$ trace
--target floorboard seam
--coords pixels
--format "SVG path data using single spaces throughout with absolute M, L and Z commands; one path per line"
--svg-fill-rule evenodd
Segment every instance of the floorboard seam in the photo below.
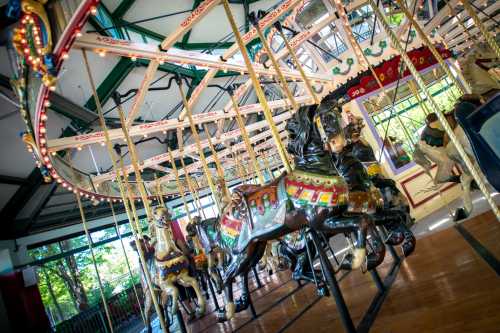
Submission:
M 500 275 L 500 261 L 482 244 L 470 233 L 466 230 L 464 226 L 460 224 L 456 224 L 455 228 L 480 257 L 492 268 L 499 277 Z

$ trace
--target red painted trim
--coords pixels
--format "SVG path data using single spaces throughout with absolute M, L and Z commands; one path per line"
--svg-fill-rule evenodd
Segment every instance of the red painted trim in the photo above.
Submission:
M 406 186 L 407 183 L 417 178 L 426 173 L 424 172 L 426 171 L 421 171 L 405 179 L 400 182 L 403 190 L 410 203 L 410 204 L 414 209 L 424 204 L 440 194 L 440 193 L 436 191 L 432 194 L 422 200 L 415 202 L 414 201 Z M 442 193 L 459 184 L 455 183 L 451 183 L 441 189 L 441 193 Z M 437 165 L 434 165 L 430 168 L 433 169 L 437 167 Z

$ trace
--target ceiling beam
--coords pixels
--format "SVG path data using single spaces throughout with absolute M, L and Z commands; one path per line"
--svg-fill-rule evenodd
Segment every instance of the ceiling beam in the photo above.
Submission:
M 135 0 L 122 0 L 118 6 L 113 12 L 111 15 L 113 18 L 114 19 L 120 19 L 124 17 L 124 16 L 132 6 L 135 2 Z
M 12 226 L 15 218 L 32 196 L 40 187 L 44 182 L 43 178 L 38 168 L 34 168 L 33 170 L 27 178 L 25 183 L 21 185 L 3 208 L 0 213 L 0 221 L 11 224 L 8 227 L 7 233 L 9 233 Z
M 91 133 L 48 140 L 47 146 L 50 152 L 57 151 L 69 148 L 76 148 L 91 144 L 97 144 L 105 142 L 103 131 L 97 131 Z M 174 119 L 166 119 L 150 123 L 134 125 L 130 129 L 129 133 L 131 137 L 147 135 L 151 135 L 155 133 L 189 127 L 189 123 L 187 119 L 182 120 Z M 211 122 L 215 122 L 221 119 L 227 119 L 234 118 L 236 114 L 233 108 L 229 108 L 224 110 L 211 111 L 193 115 L 193 120 L 196 125 Z M 262 105 L 259 103 L 240 106 L 239 110 L 242 116 L 262 112 Z M 122 129 L 109 129 L 108 132 L 111 140 L 119 140 L 124 138 Z M 269 102 L 269 107 L 273 110 L 287 107 L 287 101 L 283 99 Z M 297 103 L 306 105 L 312 103 L 311 97 L 306 95 L 296 97 Z
M 184 45 L 188 43 L 191 33 L 192 29 L 191 29 L 185 33 L 182 39 L 182 42 L 180 42 Z M 192 11 L 196 9 L 200 4 L 202 0 L 194 0 L 193 3 Z
M 23 178 L 11 176 L 4 175 L 0 175 L 0 183 L 4 184 L 15 185 L 22 185 L 27 183 L 27 180 Z
M 224 61 L 218 56 L 192 51 L 177 50 L 173 52 L 160 51 L 156 46 L 149 44 L 122 40 L 118 40 L 93 34 L 85 34 L 75 42 L 74 47 L 91 51 L 104 51 L 108 53 L 128 57 L 136 57 L 158 62 L 162 61 L 181 64 L 189 64 L 199 66 L 208 67 L 215 71 L 224 70 L 230 70 L 243 73 L 249 72 L 247 67 L 239 61 L 226 56 Z M 309 80 L 325 84 L 333 83 L 332 77 L 329 75 L 314 73 L 307 73 L 306 75 Z M 253 66 L 256 73 L 263 76 L 271 76 L 276 75 L 276 70 L 272 68 L 265 68 L 262 64 L 254 63 Z M 301 81 L 302 77 L 299 71 L 285 67 L 281 69 L 284 77 Z

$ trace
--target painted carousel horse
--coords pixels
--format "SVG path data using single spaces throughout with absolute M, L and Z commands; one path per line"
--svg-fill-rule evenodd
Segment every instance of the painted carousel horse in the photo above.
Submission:
M 420 165 L 433 180 L 436 185 L 451 181 L 461 183 L 463 194 L 463 208 L 459 208 L 455 214 L 455 220 L 460 220 L 469 216 L 473 208 L 471 197 L 471 188 L 474 184 L 472 176 L 462 160 L 453 143 L 448 142 L 448 138 L 436 115 L 432 113 L 427 116 L 425 128 L 421 136 L 421 140 L 416 144 L 413 157 L 415 162 Z M 458 112 L 463 118 L 474 111 L 483 103 L 500 91 L 500 82 L 491 73 L 498 64 L 498 59 L 492 50 L 485 44 L 479 42 L 471 51 L 467 51 L 464 56 L 460 59 L 460 63 L 464 77 L 468 82 L 472 90 L 472 94 L 463 95 L 458 101 L 454 108 L 453 112 L 447 114 L 446 118 L 458 140 L 473 161 L 475 155 L 463 128 L 457 124 L 455 117 Z M 435 177 L 431 177 L 430 170 L 432 161 L 437 165 L 437 172 Z M 459 165 L 462 172 L 459 177 L 453 174 L 453 168 L 455 164 Z
M 435 113 L 430 113 L 426 119 L 426 126 L 422 132 L 420 140 L 415 146 L 415 150 L 413 156 L 415 162 L 422 167 L 433 180 L 436 185 L 448 182 L 460 182 L 462 187 L 463 193 L 462 197 L 464 207 L 457 210 L 453 219 L 460 220 L 469 216 L 473 208 L 471 194 L 472 176 L 459 155 L 453 143 L 449 142 L 448 138 Z M 456 122 L 453 113 L 447 113 L 446 118 L 453 130 L 459 141 L 464 147 L 468 155 L 473 156 L 472 150 L 463 130 Z M 437 174 L 432 178 L 430 171 L 433 162 L 437 165 Z M 453 169 L 456 164 L 460 166 L 462 174 L 458 176 L 453 173 Z M 460 102 L 455 107 L 463 107 L 465 103 L 470 104 L 471 111 L 476 108 L 471 102 Z
M 166 295 L 161 293 L 161 290 L 158 285 L 157 276 L 157 272 L 155 263 L 154 258 L 154 254 L 155 250 L 150 241 L 150 239 L 146 234 L 143 238 L 139 239 L 139 242 L 143 252 L 146 260 L 146 265 L 153 282 L 153 288 L 161 294 L 160 299 L 160 305 L 164 310 L 166 307 L 166 302 L 162 302 L 166 300 Z M 144 297 L 144 305 L 145 325 L 147 329 L 148 333 L 152 333 L 151 320 L 154 310 L 153 304 L 153 300 L 150 292 L 149 287 L 146 281 L 145 273 L 143 270 L 141 265 L 138 266 L 141 268 L 141 285 Z M 134 251 L 138 252 L 135 241 L 131 241 L 130 245 Z
M 404 256 L 410 255 L 414 250 L 416 244 L 416 240 L 409 228 L 413 223 L 408 202 L 405 196 L 399 191 L 394 180 L 385 177 L 370 145 L 362 140 L 361 135 L 362 124 L 358 121 L 355 123 L 351 123 L 346 126 L 344 130 L 348 143 L 344 149 L 349 152 L 363 164 L 373 185 L 381 191 L 384 201 L 383 209 L 378 210 L 373 216 L 374 220 L 377 225 L 382 225 L 388 230 L 389 234 L 385 242 L 389 245 L 401 245 Z
M 488 44 L 483 42 L 484 43 L 476 43 L 473 48 L 465 52 L 459 60 L 460 65 L 464 77 L 471 87 L 471 93 L 482 97 L 482 102 L 486 102 L 488 100 L 500 91 L 500 77 L 498 74 L 499 70 L 500 60 Z
M 158 284 L 165 295 L 171 296 L 172 300 L 172 305 L 171 310 L 173 314 L 177 313 L 178 305 L 179 290 L 174 283 L 178 283 L 185 288 L 190 287 L 194 290 L 197 300 L 197 304 L 196 315 L 199 316 L 203 315 L 205 311 L 205 301 L 198 284 L 197 280 L 189 275 L 189 260 L 179 249 L 174 241 L 170 225 L 171 221 L 170 215 L 167 209 L 162 207 L 157 207 L 154 212 L 155 221 L 153 225 L 156 241 L 154 245 L 155 251 L 154 255 L 157 271 Z
M 268 242 L 305 227 L 311 227 L 309 233 L 317 248 L 319 244 L 318 231 L 333 234 L 353 233 L 355 239 L 352 254 L 344 258 L 343 267 L 353 269 L 366 265 L 366 269 L 371 269 L 382 263 L 385 253 L 385 248 L 376 231 L 375 227 L 369 214 L 374 213 L 381 201 L 380 193 L 374 187 L 367 190 L 362 186 L 352 186 L 350 191 L 347 183 L 336 171 L 332 165 L 330 154 L 323 148 L 343 134 L 339 125 L 338 114 L 328 105 L 302 107 L 287 125 L 290 135 L 288 149 L 294 155 L 296 168 L 291 173 L 282 175 L 272 182 L 264 186 L 252 185 L 242 185 L 235 188 L 231 197 L 231 201 L 224 209 L 212 235 L 207 234 L 208 241 L 216 241 L 230 256 L 230 261 L 223 273 L 223 280 L 226 304 L 225 312 L 218 313 L 221 320 L 231 319 L 235 311 L 232 290 L 233 281 L 238 274 L 243 277 L 242 286 L 243 294 L 239 304 L 244 304 L 249 301 L 247 272 L 261 259 Z M 333 270 L 325 254 L 318 250 L 321 262 L 326 269 L 325 277 L 331 287 L 333 285 Z M 367 256 L 366 245 L 369 234 L 372 247 L 371 251 Z M 339 158 L 338 165 L 348 160 Z M 352 173 L 352 183 L 356 182 Z
M 213 248 L 208 248 L 203 246 L 198 233 L 199 226 L 204 223 L 199 216 L 195 216 L 190 223 L 187 224 L 186 229 L 186 240 L 188 248 L 192 251 L 193 257 L 196 270 L 201 271 L 206 271 L 209 278 L 211 278 L 214 283 L 218 293 L 222 292 L 222 282 L 217 269 L 218 263 L 222 264 L 223 260 L 219 252 L 218 252 Z M 205 222 L 206 225 L 213 224 L 217 219 L 210 219 Z

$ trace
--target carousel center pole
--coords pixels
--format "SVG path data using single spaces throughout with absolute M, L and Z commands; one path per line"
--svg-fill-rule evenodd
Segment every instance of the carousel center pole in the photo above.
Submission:
M 464 6 L 464 8 L 472 19 L 473 19 L 474 23 L 478 28 L 491 48 L 495 53 L 498 58 L 500 58 L 500 48 L 496 41 L 485 27 L 482 22 L 479 18 L 474 10 L 471 6 L 468 0 L 460 0 Z
M 248 54 L 240 33 L 236 24 L 227 0 L 222 0 L 223 5 L 237 43 L 243 58 L 257 96 L 259 101 L 262 106 L 264 115 L 270 127 L 272 135 L 274 139 L 283 164 L 285 168 L 286 172 L 290 173 L 292 170 L 289 162 L 278 131 L 276 126 L 272 117 L 272 113 L 268 104 L 263 90 L 257 77 Z
M 235 111 L 236 116 L 236 120 L 238 125 L 246 147 L 257 176 L 260 185 L 264 185 L 265 181 L 263 176 L 258 165 L 257 159 L 251 142 L 242 117 L 239 108 L 238 103 L 234 95 L 234 91 L 230 90 L 229 93 L 232 104 Z
M 111 332 L 112 333 L 114 332 L 109 306 L 107 303 L 105 295 L 103 286 L 100 275 L 99 270 L 96 263 L 95 254 L 93 248 L 93 243 L 88 229 L 86 220 L 85 215 L 81 201 L 80 192 L 76 189 L 75 192 L 76 200 L 78 205 L 82 223 L 85 234 L 87 239 L 88 245 L 89 250 L 91 255 L 93 265 L 98 282 L 100 294 L 108 324 Z M 68 152 L 70 168 L 71 168 L 74 178 L 75 176 L 75 172 L 71 162 L 71 152 Z
M 307 77 L 294 50 L 290 45 L 284 33 L 280 22 L 278 21 L 274 24 L 277 30 L 284 42 L 286 48 L 295 65 L 301 76 L 306 88 L 316 104 L 320 104 L 320 101 L 317 96 L 313 89 L 309 79 Z
M 283 74 L 279 65 L 266 39 L 261 30 L 256 16 L 252 18 L 251 22 L 254 27 L 255 28 L 264 49 L 268 55 L 277 74 L 278 79 L 281 84 L 282 89 L 289 100 L 294 111 L 298 111 L 299 107 L 292 93 L 289 88 L 287 81 Z
M 449 67 L 445 62 L 441 55 L 437 50 L 419 24 L 414 18 L 407 8 L 402 0 L 396 0 L 400 8 L 411 24 L 413 26 L 424 43 L 427 46 L 446 74 L 453 82 L 457 88 L 460 90 L 463 95 L 471 91 L 471 89 L 467 82 L 460 83 L 457 78 L 453 75 Z
M 493 212 L 500 222 L 500 212 L 489 191 L 485 183 L 457 138 L 439 107 L 428 90 L 422 77 L 413 64 L 401 45 L 397 37 L 390 27 L 386 17 L 380 10 L 373 0 L 368 0 L 369 3 L 374 13 L 378 18 L 382 26 L 390 38 L 395 47 L 420 88 L 425 94 L 435 112 L 445 131 L 450 138 L 451 142 L 455 145 L 459 154 L 465 163 L 474 179 L 483 193 Z
M 113 169 L 115 172 L 119 188 L 125 207 L 138 252 L 140 261 L 152 299 L 155 310 L 159 319 L 160 325 L 163 333 L 168 333 L 168 329 L 165 323 L 163 313 L 159 305 L 154 288 L 145 256 L 135 228 L 132 222 L 132 217 L 128 208 L 126 195 L 114 157 L 112 143 L 110 139 L 108 130 L 105 121 L 100 100 L 98 96 L 94 81 L 91 73 L 90 68 L 85 50 L 82 50 L 85 65 L 98 113 L 100 125 L 104 133 L 107 148 L 109 156 L 112 162 Z
M 213 182 L 211 173 L 208 167 L 206 159 L 201 142 L 198 131 L 194 122 L 192 115 L 192 111 L 187 100 L 182 87 L 182 82 L 179 76 L 176 80 L 182 100 L 190 126 L 190 128 L 196 144 L 202 165 L 203 170 L 213 197 L 214 197 L 218 211 L 221 212 L 221 205 L 216 195 L 217 191 Z

